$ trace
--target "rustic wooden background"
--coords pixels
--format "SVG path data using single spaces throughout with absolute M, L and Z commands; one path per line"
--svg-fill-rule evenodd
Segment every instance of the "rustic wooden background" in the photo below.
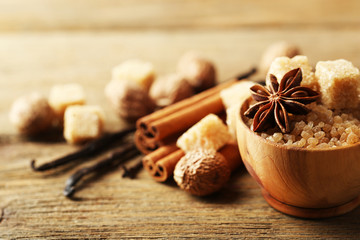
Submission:
M 309 220 L 290 217 L 282 214 L 269 207 L 261 195 L 260 190 L 243 168 L 236 171 L 227 186 L 217 194 L 204 198 L 193 197 L 179 190 L 173 182 L 163 184 L 155 183 L 143 170 L 136 180 L 122 179 L 120 168 L 95 182 L 91 182 L 77 194 L 78 200 L 74 202 L 63 197 L 62 192 L 66 179 L 75 169 L 53 174 L 33 173 L 29 166 L 30 159 L 37 158 L 39 163 L 72 151 L 77 148 L 66 144 L 63 140 L 45 136 L 39 139 L 27 139 L 17 135 L 7 119 L 11 103 L 19 96 L 34 91 L 47 92 L 56 83 L 78 82 L 84 86 L 89 104 L 100 104 L 106 109 L 108 120 L 106 128 L 110 131 L 124 127 L 125 123 L 117 118 L 108 107 L 103 92 L 105 84 L 109 81 L 111 68 L 122 61 L 134 57 L 153 62 L 159 74 L 173 72 L 179 56 L 189 50 L 198 50 L 217 64 L 219 80 L 224 80 L 257 64 L 262 53 L 269 44 L 279 40 L 285 40 L 298 44 L 314 66 L 318 60 L 345 58 L 360 66 L 360 2 L 355 0 L 349 1 L 328 1 L 324 0 L 306 1 L 250 1 L 202 1 L 178 0 L 172 1 L 150 0 L 121 1 L 109 0 L 81 0 L 77 1 L 61 0 L 0 0 L 0 238 L 9 239 L 73 239 L 116 238 L 231 238 L 355 238 L 360 239 L 360 208 L 343 216 L 322 220 Z

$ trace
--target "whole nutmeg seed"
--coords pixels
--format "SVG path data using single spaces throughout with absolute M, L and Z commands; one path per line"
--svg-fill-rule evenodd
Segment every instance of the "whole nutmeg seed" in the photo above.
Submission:
M 49 128 L 51 126 L 54 116 L 53 111 L 49 105 L 47 98 L 41 94 L 35 92 L 28 95 L 18 98 L 13 104 L 10 111 L 9 117 L 11 122 L 17 129 L 20 133 L 30 135 L 34 135 Z
M 185 77 L 193 88 L 194 88 L 196 92 L 199 92 L 212 87 L 216 84 L 216 70 L 214 64 L 206 59 L 201 57 L 195 53 L 189 52 L 181 57 L 178 63 L 177 69 L 178 73 Z
M 141 117 L 153 112 L 156 107 L 156 105 L 152 99 L 150 98 L 146 89 L 139 85 L 135 82 L 128 80 L 112 80 L 106 85 L 105 90 L 105 94 L 109 100 L 113 107 L 121 117 L 127 120 L 131 121 L 136 120 Z
M 301 52 L 298 46 L 292 44 L 285 41 L 281 41 L 273 44 L 268 47 L 264 52 L 261 58 L 259 66 L 259 69 L 265 76 L 268 71 L 272 62 L 275 58 L 285 56 L 291 58 L 295 56 L 300 54 Z
M 180 160 L 177 164 L 174 171 L 174 179 L 180 188 L 194 195 L 201 196 L 207 195 L 215 192 L 222 188 L 225 183 L 229 180 L 231 173 L 230 167 L 228 163 L 223 155 L 215 151 L 211 151 L 202 149 L 197 149 L 197 150 L 189 152 L 182 158 Z
M 149 94 L 151 98 L 155 101 L 157 105 L 162 107 L 167 106 L 191 96 L 194 94 L 193 88 L 184 77 L 178 74 L 171 74 L 160 77 L 152 84 Z

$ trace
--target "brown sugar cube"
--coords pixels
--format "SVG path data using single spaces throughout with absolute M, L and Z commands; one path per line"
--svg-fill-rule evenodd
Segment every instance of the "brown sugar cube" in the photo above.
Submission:
M 359 98 L 360 78 L 359 69 L 355 67 L 352 63 L 348 61 L 343 59 L 332 61 L 319 61 L 316 66 L 316 70 L 315 74 L 318 79 L 322 96 L 322 103 L 333 109 L 356 108 L 359 104 Z
M 103 128 L 104 115 L 102 109 L 97 106 L 82 106 L 78 105 L 76 106 L 71 106 L 66 109 L 64 117 L 64 136 L 67 142 L 74 144 L 93 139 L 98 138 L 102 134 Z
M 50 92 L 49 99 L 49 103 L 51 107 L 60 120 L 62 121 L 66 108 L 72 105 L 83 105 L 85 102 L 85 94 L 82 86 L 78 84 L 74 83 L 70 83 L 72 84 L 57 85 L 53 86 Z
M 123 80 L 136 82 L 139 86 L 141 86 L 147 91 L 149 90 L 154 80 L 155 75 L 153 66 L 150 62 L 146 62 L 138 59 L 131 59 L 124 62 L 113 68 L 112 73 L 112 80 L 116 80 L 123 81 Z
M 317 79 L 316 79 L 312 68 L 309 62 L 307 57 L 299 55 L 292 58 L 286 57 L 279 57 L 275 59 L 272 63 L 270 67 L 267 75 L 266 78 L 267 85 L 269 84 L 270 78 L 270 74 L 271 74 L 275 75 L 278 81 L 279 82 L 280 82 L 284 75 L 289 71 L 297 68 L 301 68 L 302 72 L 303 79 L 300 86 L 304 86 L 309 87 L 315 90 L 319 88 Z
M 223 146 L 230 140 L 232 140 L 232 137 L 229 132 L 227 127 L 217 115 L 213 114 L 209 114 L 194 125 L 179 137 L 177 141 L 177 146 L 185 152 L 191 151 L 196 148 L 200 148 L 213 150 L 217 150 Z

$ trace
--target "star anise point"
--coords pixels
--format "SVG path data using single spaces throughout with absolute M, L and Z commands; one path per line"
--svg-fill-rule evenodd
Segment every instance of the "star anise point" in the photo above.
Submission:
M 301 67 L 290 71 L 285 74 L 279 84 L 275 75 L 270 74 L 269 78 L 270 78 L 269 86 L 265 87 L 257 84 L 251 87 L 250 89 L 253 99 L 257 102 L 246 111 L 244 115 L 250 118 L 254 118 L 251 129 L 256 132 L 260 132 L 265 130 L 270 127 L 272 127 L 276 124 L 280 128 L 281 132 L 286 133 L 290 132 L 289 114 L 300 115 L 304 115 L 310 111 L 305 105 L 315 101 L 319 98 L 319 93 L 307 87 L 300 86 L 302 79 L 302 74 Z

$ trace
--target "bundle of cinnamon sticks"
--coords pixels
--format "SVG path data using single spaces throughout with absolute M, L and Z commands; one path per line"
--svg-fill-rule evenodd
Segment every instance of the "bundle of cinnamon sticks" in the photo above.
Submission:
M 137 129 L 135 133 L 135 143 L 138 149 L 146 155 L 143 159 L 143 163 L 144 167 L 156 181 L 162 182 L 167 180 L 173 173 L 175 166 L 179 160 L 186 154 L 180 149 L 175 144 L 178 137 L 197 122 L 206 116 L 211 113 L 221 116 L 225 109 L 220 96 L 220 91 L 236 83 L 236 78 L 209 89 L 191 97 L 164 108 L 157 111 L 144 117 L 139 119 L 136 124 Z

